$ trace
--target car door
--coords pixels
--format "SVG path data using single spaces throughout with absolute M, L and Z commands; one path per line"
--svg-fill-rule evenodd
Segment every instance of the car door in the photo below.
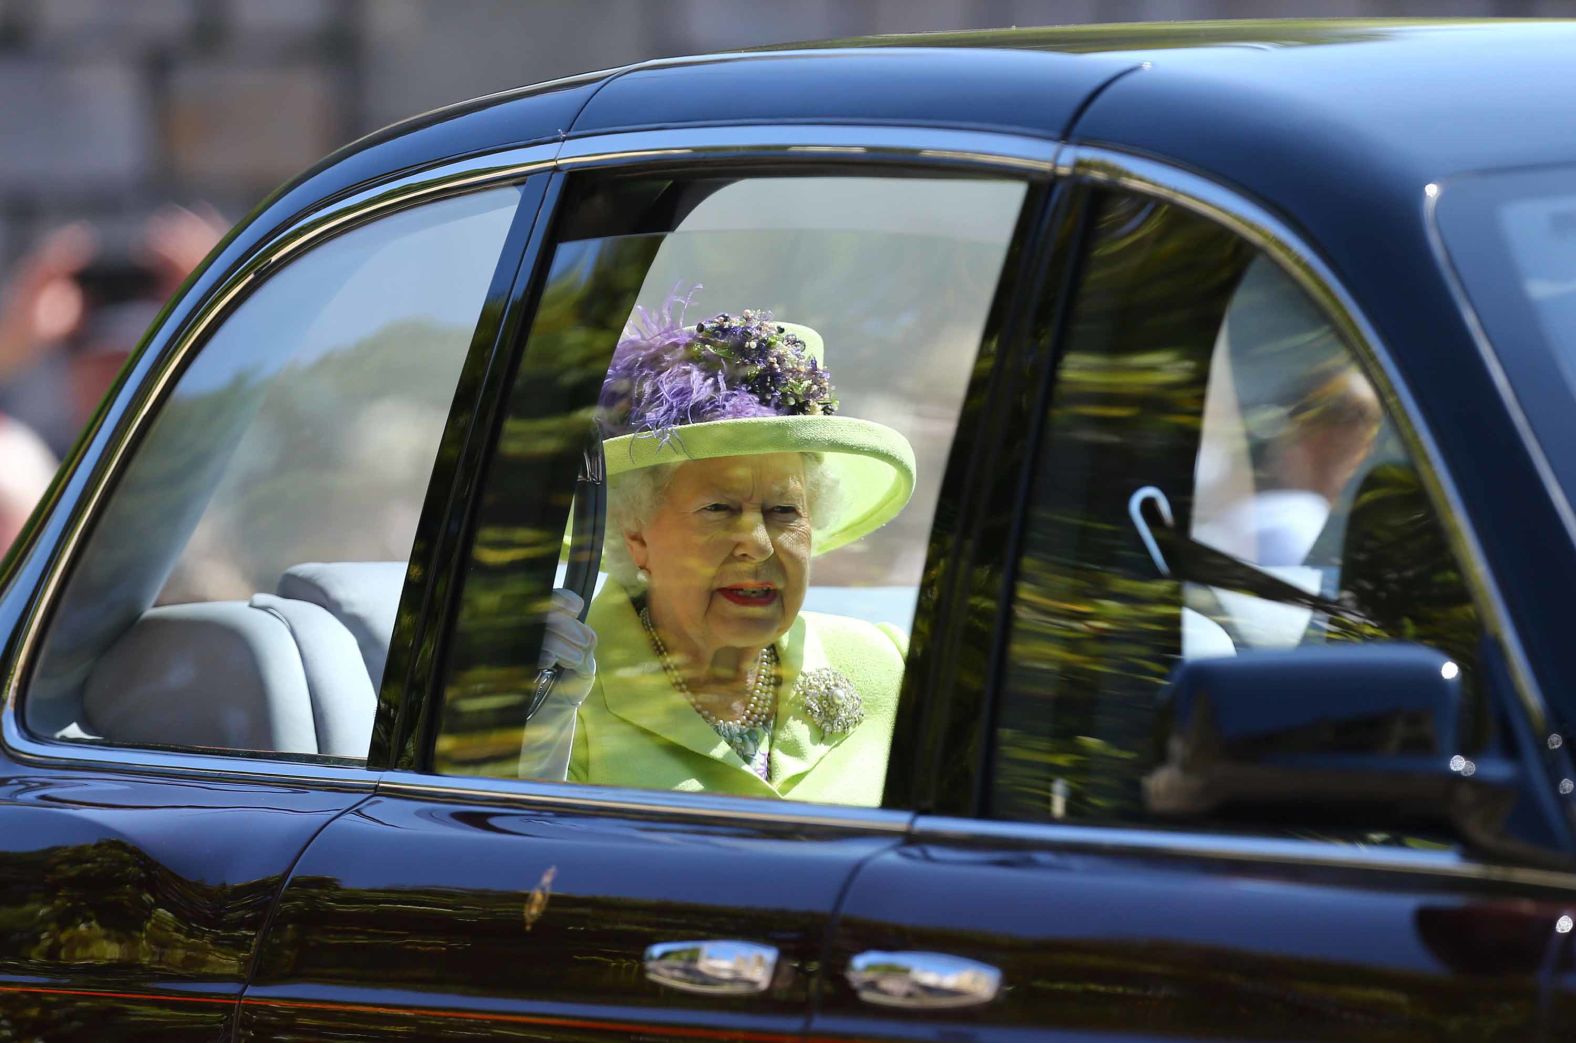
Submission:
M 463 485 L 471 497 L 456 535 L 451 624 L 410 665 L 431 664 L 430 698 L 381 721 L 397 759 L 373 798 L 324 828 L 291 872 L 244 1003 L 244 1039 L 437 1037 L 623 1039 L 799 1039 L 818 978 L 828 915 L 855 866 L 898 845 L 910 821 L 906 782 L 852 804 L 807 800 L 751 774 L 746 792 L 715 793 L 698 784 L 668 789 L 522 776 L 522 730 L 537 686 L 547 594 L 569 574 L 562 546 L 580 547 L 587 516 L 570 499 L 586 493 L 588 424 L 622 333 L 657 313 L 689 324 L 758 307 L 820 331 L 844 410 L 899 429 L 913 446 L 918 476 L 914 498 L 898 521 L 816 564 L 805 606 L 924 634 L 928 608 L 918 597 L 933 529 L 956 517 L 949 456 L 970 450 L 984 414 L 977 391 L 995 376 L 1006 288 L 1021 279 L 1022 238 L 1046 198 L 1049 144 L 1033 177 L 987 153 L 943 167 L 915 163 L 916 144 L 956 157 L 962 140 L 942 131 L 903 132 L 903 148 L 862 146 L 859 166 L 827 166 L 813 128 L 745 128 L 753 162 L 743 167 L 722 147 L 676 165 L 668 156 L 590 138 L 555 185 L 556 215 L 520 288 L 520 334 L 475 407 L 486 453 Z M 596 651 L 599 668 L 616 660 L 606 632 Z M 890 776 L 906 779 L 911 762 L 898 758 Z M 857 130 L 836 129 L 837 142 L 858 140 Z M 684 735 L 705 734 L 698 716 Z
M 125 389 L 120 429 L 102 431 L 74 477 L 59 510 L 18 571 L 6 597 L 8 691 L 0 765 L 0 1033 L 6 1039 L 229 1039 L 257 940 L 286 873 L 317 830 L 373 793 L 367 754 L 389 633 L 444 422 L 474 336 L 491 343 L 486 307 L 510 283 L 543 187 L 515 175 L 458 195 L 439 172 L 372 199 L 351 197 L 321 205 L 241 259 L 210 296 L 176 310 L 192 317 Z M 324 568 L 335 561 L 388 563 L 382 568 Z
M 843 1038 L 997 1038 L 1459 1040 L 1557 1038 L 1550 989 L 1569 976 L 1575 886 L 1558 798 L 1558 742 L 1533 742 L 1504 652 L 1508 638 L 1478 585 L 1413 423 L 1316 262 L 1274 218 L 1219 191 L 1199 204 L 1196 178 L 1140 176 L 1108 153 L 1084 162 L 1077 272 L 1069 300 L 1045 304 L 1061 320 L 1054 374 L 1029 430 L 1034 453 L 1016 524 L 988 503 L 977 524 L 1016 550 L 982 557 L 981 574 L 1005 576 L 1001 616 L 980 613 L 956 640 L 997 652 L 956 655 L 995 683 L 991 712 L 963 703 L 937 756 L 938 789 L 905 843 L 862 865 L 840 906 L 812 1034 Z M 1418 684 L 1326 672 L 1331 662 L 1391 662 L 1398 655 L 1423 663 Z M 1430 690 L 1447 679 L 1422 731 L 1399 733 L 1401 690 Z

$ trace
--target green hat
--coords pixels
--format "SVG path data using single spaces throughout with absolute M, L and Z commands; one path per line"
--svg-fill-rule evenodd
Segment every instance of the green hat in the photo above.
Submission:
M 839 511 L 831 526 L 818 527 L 813 553 L 820 554 L 859 539 L 898 515 L 912 495 L 915 472 L 913 449 L 901 433 L 875 422 L 840 415 L 825 365 L 823 339 L 810 327 L 773 321 L 768 313 L 720 314 L 689 327 L 672 320 L 677 297 L 658 313 L 638 311 L 619 343 L 600 399 L 604 424 L 610 432 L 604 443 L 608 477 L 651 466 L 693 460 L 787 452 L 817 453 L 838 482 Z

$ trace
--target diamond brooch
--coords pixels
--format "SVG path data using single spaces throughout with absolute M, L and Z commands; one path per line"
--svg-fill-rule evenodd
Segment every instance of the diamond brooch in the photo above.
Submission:
M 861 696 L 850 680 L 838 671 L 830 668 L 819 668 L 801 674 L 795 686 L 795 692 L 801 701 L 807 716 L 826 733 L 843 733 L 851 730 L 863 721 L 864 713 Z

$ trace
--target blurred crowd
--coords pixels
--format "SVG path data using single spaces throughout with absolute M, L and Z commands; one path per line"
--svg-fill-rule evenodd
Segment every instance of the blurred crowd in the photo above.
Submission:
M 0 553 L 12 543 L 52 479 L 57 466 L 96 409 L 160 308 L 216 243 L 227 225 L 213 209 L 168 206 L 152 214 L 128 236 L 119 238 L 82 221 L 51 230 L 14 264 L 0 292 Z

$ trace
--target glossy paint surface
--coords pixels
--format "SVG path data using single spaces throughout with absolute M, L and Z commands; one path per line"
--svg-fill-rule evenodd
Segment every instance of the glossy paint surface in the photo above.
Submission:
M 1111 1039 L 1522 1040 L 1539 1039 L 1539 983 L 1545 965 L 1567 941 L 1556 929 L 1574 895 L 1407 874 L 1208 858 L 1116 857 L 1053 845 L 923 841 L 882 856 L 863 867 L 850 889 L 828 959 L 816 1033 L 892 1038 L 994 1037 L 999 1032 L 1037 1030 L 1061 1040 L 1098 1032 Z M 843 977 L 855 953 L 885 949 L 935 951 L 982 962 L 1002 971 L 1004 995 L 986 1008 L 922 1015 L 878 1009 L 857 999 Z
M 31 767 L 8 761 L 0 788 L 0 1035 L 7 1039 L 94 1040 L 107 1038 L 191 1040 L 222 1039 L 254 958 L 254 947 L 289 866 L 319 828 L 362 796 L 354 790 L 158 777 L 123 772 Z
M 855 120 L 867 124 L 899 123 L 970 128 L 1061 136 L 1071 122 L 1084 98 L 1109 77 L 1137 66 L 1130 60 L 1102 56 L 1077 59 L 1061 54 L 998 53 L 987 56 L 965 51 L 896 52 L 879 49 L 800 55 L 759 54 L 730 61 L 697 61 L 638 68 L 614 77 L 587 105 L 572 129 L 578 135 L 651 127 L 788 121 L 834 123 Z
M 855 863 L 897 843 L 895 837 L 805 826 L 751 825 L 745 820 L 685 824 L 663 815 L 540 810 L 516 801 L 480 804 L 435 799 L 378 797 L 328 827 L 304 856 L 285 889 L 247 997 L 243 1039 L 314 1039 L 331 1024 L 346 1039 L 386 1039 L 408 1031 L 463 1031 L 491 1038 L 675 1039 L 709 1038 L 722 1028 L 758 1039 L 789 1038 L 801 1028 L 819 963 L 827 918 Z M 643 977 L 642 954 L 653 943 L 738 939 L 776 947 L 780 954 L 772 986 L 760 995 L 709 997 L 664 988 Z

